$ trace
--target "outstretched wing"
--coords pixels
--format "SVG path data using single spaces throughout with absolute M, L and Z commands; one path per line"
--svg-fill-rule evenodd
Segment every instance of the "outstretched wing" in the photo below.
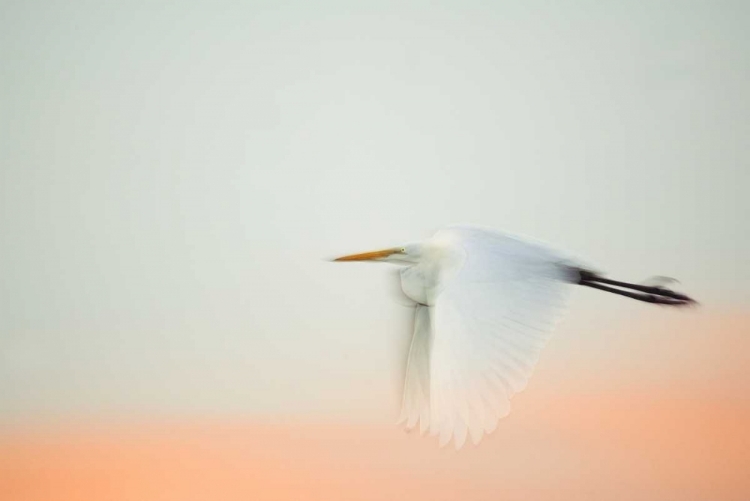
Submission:
M 465 260 L 459 272 L 450 278 L 429 310 L 430 336 L 415 337 L 412 347 L 415 358 L 429 348 L 429 412 L 424 412 L 419 406 L 411 405 L 405 410 L 408 422 L 414 423 L 415 409 L 419 407 L 419 418 L 424 426 L 428 418 L 430 434 L 439 436 L 440 444 L 445 446 L 453 437 L 456 448 L 462 447 L 469 435 L 476 444 L 485 433 L 493 432 L 499 419 L 510 413 L 510 397 L 524 389 L 557 320 L 564 310 L 571 278 L 565 257 L 539 244 L 528 242 L 499 233 L 470 227 L 454 227 L 439 232 L 436 237 L 463 247 Z M 405 394 L 417 393 L 415 381 L 423 382 L 408 370 Z

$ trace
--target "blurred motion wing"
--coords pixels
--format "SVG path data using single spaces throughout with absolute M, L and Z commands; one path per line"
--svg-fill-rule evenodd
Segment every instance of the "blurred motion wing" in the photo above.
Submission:
M 417 407 L 421 421 L 429 419 L 429 433 L 439 436 L 440 444 L 445 446 L 453 437 L 457 449 L 462 447 L 469 435 L 476 444 L 482 436 L 493 431 L 499 419 L 507 415 L 510 409 L 510 398 L 525 387 L 556 322 L 565 309 L 570 278 L 566 258 L 538 244 L 527 242 L 498 233 L 472 228 L 456 227 L 438 233 L 463 246 L 466 256 L 462 268 L 444 287 L 433 306 L 429 306 L 430 337 L 416 329 L 420 336 L 412 345 L 415 359 L 422 360 L 426 345 L 429 350 L 429 360 L 416 364 L 422 370 L 429 365 L 429 410 L 414 404 L 416 397 L 405 398 L 408 422 L 414 423 Z M 423 378 L 412 375 L 407 381 L 405 393 L 424 399 Z
M 408 357 L 405 379 L 401 414 L 399 422 L 406 422 L 407 429 L 412 430 L 419 422 L 421 434 L 425 432 L 429 425 L 430 401 L 430 368 L 429 363 L 431 335 L 429 307 L 417 304 L 415 312 L 414 331 Z

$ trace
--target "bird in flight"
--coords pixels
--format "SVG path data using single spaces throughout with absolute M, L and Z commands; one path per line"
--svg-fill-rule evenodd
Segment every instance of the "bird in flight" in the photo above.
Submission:
M 387 249 L 339 257 L 334 261 L 381 261 L 400 265 L 400 280 L 403 293 L 415 303 L 414 329 L 407 362 L 400 420 L 410 430 L 419 427 L 420 433 L 437 436 L 442 447 L 453 439 L 456 449 L 461 449 L 469 436 L 475 444 L 495 429 L 499 420 L 509 414 L 511 397 L 525 388 L 541 352 L 565 308 L 570 284 L 580 285 L 654 304 L 670 306 L 687 306 L 695 303 L 690 297 L 657 285 L 642 285 L 607 279 L 597 272 L 583 267 L 561 253 L 543 245 L 493 230 L 471 226 L 451 226 L 439 231 L 430 239 Z

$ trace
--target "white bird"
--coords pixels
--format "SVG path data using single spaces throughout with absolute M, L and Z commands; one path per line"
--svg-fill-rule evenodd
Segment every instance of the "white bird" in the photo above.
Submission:
M 441 230 L 428 240 L 387 249 L 340 257 L 334 261 L 384 261 L 402 265 L 400 276 L 402 290 L 416 305 L 413 337 L 407 361 L 400 422 L 404 422 L 409 430 L 419 425 L 420 432 L 438 436 L 441 447 L 454 440 L 456 449 L 461 448 L 469 435 L 475 444 L 495 429 L 499 420 L 509 414 L 511 397 L 524 389 L 555 324 L 565 309 L 570 284 L 582 285 L 657 304 L 679 306 L 695 303 L 689 297 L 662 287 L 641 285 L 610 280 L 577 264 L 566 256 L 543 245 L 491 230 L 472 226 L 452 226 Z

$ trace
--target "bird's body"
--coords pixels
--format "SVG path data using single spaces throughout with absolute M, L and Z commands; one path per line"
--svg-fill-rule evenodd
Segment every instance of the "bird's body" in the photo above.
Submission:
M 578 264 L 565 255 L 543 245 L 484 228 L 465 226 L 452 226 L 439 231 L 431 238 L 422 242 L 379 251 L 342 257 L 336 261 L 380 260 L 401 264 L 400 276 L 403 293 L 416 303 L 414 329 L 406 370 L 401 418 L 409 429 L 419 426 L 420 432 L 438 436 L 442 446 L 454 439 L 456 448 L 461 448 L 469 435 L 474 443 L 495 429 L 499 420 L 510 412 L 510 398 L 525 387 L 541 352 L 565 307 L 571 284 L 586 285 L 647 301 L 668 304 L 688 304 L 689 298 L 665 289 L 614 282 L 619 288 L 631 286 L 644 293 L 639 296 L 603 285 L 610 282 Z

